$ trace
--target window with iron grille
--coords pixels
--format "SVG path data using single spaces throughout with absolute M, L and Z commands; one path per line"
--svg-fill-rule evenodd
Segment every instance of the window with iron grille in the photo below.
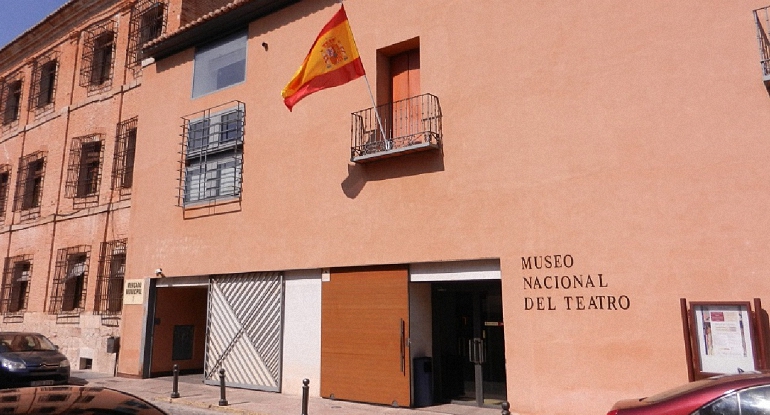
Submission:
M 183 118 L 182 170 L 179 197 L 181 206 L 187 206 L 202 202 L 209 202 L 225 199 L 239 198 L 241 194 L 241 174 L 242 170 L 245 117 L 245 105 L 240 102 L 234 102 L 200 112 Z
M 29 106 L 30 110 L 34 110 L 37 115 L 53 109 L 54 103 L 56 84 L 59 62 L 58 58 L 59 54 L 57 51 L 51 51 L 39 57 L 34 61 L 32 79 L 31 90 L 29 100 Z
M 167 1 L 153 0 L 140 0 L 132 7 L 129 29 L 129 45 L 127 53 L 126 66 L 130 68 L 134 67 L 138 67 L 142 60 L 142 49 L 144 45 L 160 36 L 165 32 L 168 6 Z
M 85 32 L 85 37 L 80 74 L 80 86 L 87 87 L 91 91 L 105 89 L 111 87 L 113 72 L 113 64 L 115 52 L 115 41 L 116 37 L 115 22 L 111 20 L 90 26 Z
M 2 297 L 0 300 L 0 311 L 4 314 L 14 314 L 23 312 L 27 307 L 29 286 L 31 278 L 32 268 L 32 259 L 31 255 L 19 255 L 21 256 L 7 257 L 5 259 L 3 274 Z
M 85 307 L 86 290 L 90 252 L 90 246 L 82 245 L 73 247 L 58 249 L 54 280 L 48 310 L 50 314 L 75 313 L 82 311 Z
M 103 154 L 103 140 L 100 134 L 91 135 L 73 138 L 70 151 L 69 167 L 65 189 L 65 197 L 75 198 L 75 208 L 98 203 L 99 189 L 101 174 L 101 169 Z
M 112 190 L 119 189 L 120 195 L 123 196 L 130 195 L 133 182 L 134 162 L 135 156 L 137 129 L 137 116 L 128 120 L 119 123 L 117 127 L 112 176 Z
M 95 305 L 95 314 L 116 314 L 121 312 L 123 300 L 123 290 L 126 260 L 126 239 L 122 239 L 102 243 L 99 262 L 99 267 L 97 279 L 97 289 Z
M 39 214 L 41 205 L 46 158 L 46 152 L 36 152 L 20 158 L 17 177 L 17 181 L 14 205 L 14 211 L 22 211 L 22 219 L 26 219 L 35 217 Z
M 10 165 L 0 165 L 0 224 L 4 223 L 6 211 L 6 207 L 8 198 L 10 183 L 10 172 L 11 168 Z
M 17 72 L 6 77 L 0 85 L 0 112 L 2 115 L 2 126 L 13 126 L 18 122 L 21 108 L 22 97 L 23 77 L 21 71 Z

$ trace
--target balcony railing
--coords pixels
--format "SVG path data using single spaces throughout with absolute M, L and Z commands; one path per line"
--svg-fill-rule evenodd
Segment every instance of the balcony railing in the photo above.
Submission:
M 770 5 L 753 11 L 755 19 L 759 49 L 763 74 L 763 79 L 766 85 L 770 85 L 770 42 L 768 39 L 768 34 L 767 29 L 770 28 Z
M 421 95 L 352 113 L 351 150 L 351 161 L 361 163 L 402 154 L 435 149 L 440 147 L 442 139 L 442 116 L 438 98 L 430 93 Z

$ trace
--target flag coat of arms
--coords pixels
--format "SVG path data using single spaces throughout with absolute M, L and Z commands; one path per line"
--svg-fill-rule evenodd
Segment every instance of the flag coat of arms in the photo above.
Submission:
M 339 10 L 323 28 L 317 37 L 304 61 L 291 80 L 283 89 L 282 94 L 286 106 L 291 110 L 294 105 L 303 98 L 315 92 L 344 84 L 365 74 L 353 37 L 343 5 Z

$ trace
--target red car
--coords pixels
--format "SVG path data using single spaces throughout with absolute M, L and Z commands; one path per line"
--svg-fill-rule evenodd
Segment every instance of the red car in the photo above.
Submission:
M 770 414 L 770 372 L 759 373 L 755 372 L 742 374 L 717 376 L 693 382 L 650 397 L 639 399 L 618 401 L 606 415 L 766 415 Z

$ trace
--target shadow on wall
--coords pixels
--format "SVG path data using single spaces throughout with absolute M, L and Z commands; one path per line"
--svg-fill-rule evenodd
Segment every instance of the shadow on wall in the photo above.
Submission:
M 368 182 L 392 179 L 400 177 L 412 176 L 429 173 L 444 171 L 443 151 L 416 153 L 379 160 L 364 164 L 354 164 L 348 166 L 348 175 L 341 184 L 341 188 L 347 197 L 353 199 L 357 197 Z

